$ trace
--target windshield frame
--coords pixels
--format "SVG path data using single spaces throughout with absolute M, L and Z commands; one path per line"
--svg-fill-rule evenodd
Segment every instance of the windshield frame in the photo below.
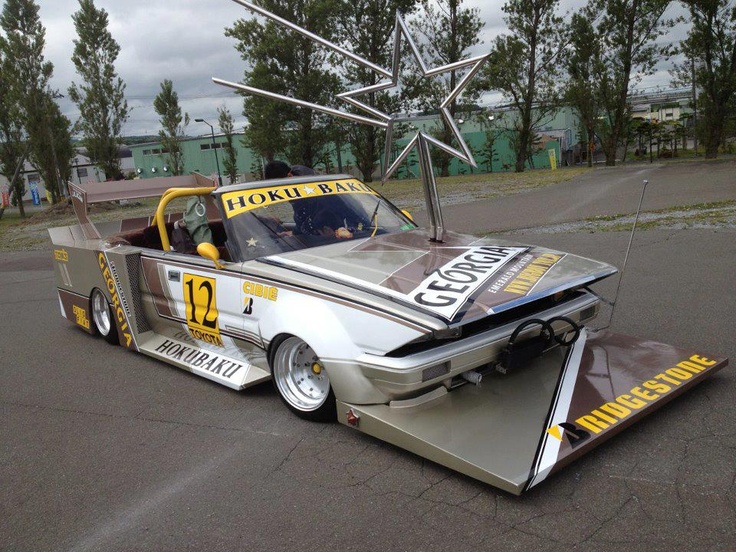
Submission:
M 410 217 L 372 188 L 348 174 L 347 175 L 312 176 L 270 180 L 220 188 L 212 193 L 220 210 L 228 238 L 227 247 L 232 260 L 240 262 L 271 255 L 306 249 L 357 239 L 366 239 L 377 235 L 412 230 L 418 227 Z M 337 222 L 324 227 L 314 223 L 310 217 L 300 217 L 295 206 L 301 205 L 316 208 L 330 216 L 332 220 L 345 221 L 333 229 Z M 275 210 L 284 218 L 273 216 Z M 345 211 L 351 215 L 340 218 Z M 336 211 L 343 209 L 339 216 Z

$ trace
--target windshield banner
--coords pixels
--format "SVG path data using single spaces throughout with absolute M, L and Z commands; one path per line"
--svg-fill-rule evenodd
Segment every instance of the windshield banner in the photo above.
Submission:
M 222 201 L 227 218 L 231 218 L 241 213 L 279 203 L 314 197 L 344 194 L 366 194 L 377 195 L 374 190 L 355 179 L 345 179 L 339 181 L 297 184 L 292 186 L 281 185 L 277 186 L 235 191 L 222 194 Z

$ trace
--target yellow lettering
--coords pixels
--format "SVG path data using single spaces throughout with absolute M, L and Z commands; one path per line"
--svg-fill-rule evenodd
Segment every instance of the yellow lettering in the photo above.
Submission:
M 655 380 L 649 380 L 641 385 L 648 389 L 654 391 L 658 393 L 666 393 L 670 391 L 672 387 L 665 385 L 667 384 L 660 383 Z
M 671 368 L 667 370 L 666 369 L 666 373 L 674 377 L 684 380 L 690 379 L 693 375 L 691 373 L 681 369 L 677 368 Z
M 541 255 L 537 261 L 544 262 L 547 266 L 551 266 L 563 257 L 560 255 L 550 253 L 546 253 Z
M 592 415 L 586 415 L 576 419 L 576 423 L 588 429 L 594 433 L 599 433 L 603 429 L 609 428 L 609 424 L 602 421 Z
M 592 414 L 606 421 L 610 424 L 616 423 L 617 421 L 618 420 L 596 409 L 592 411 Z
M 220 336 L 216 334 L 206 332 L 199 329 L 193 328 L 189 328 L 190 333 L 192 337 L 201 341 L 212 344 L 222 347 L 224 344 Z
M 504 290 L 505 291 L 522 295 L 526 295 L 531 286 L 523 284 L 515 280 L 505 287 Z
M 640 387 L 636 387 L 631 390 L 632 394 L 637 396 L 648 401 L 652 401 L 657 399 L 661 395 L 657 394 L 653 394 L 641 389 Z
M 715 360 L 711 360 L 705 357 L 702 357 L 698 355 L 694 355 L 690 357 L 690 360 L 704 366 L 711 366 L 717 363 Z
M 692 362 L 687 361 L 683 361 L 679 363 L 678 362 L 677 367 L 682 368 L 689 371 L 697 374 L 698 373 L 704 370 L 704 367 L 698 365 Z
M 128 325 L 125 319 L 125 315 L 116 288 L 112 275 L 106 261 L 104 254 L 101 251 L 98 255 L 98 263 L 100 268 L 108 290 L 110 292 L 112 304 L 118 324 L 119 334 L 122 334 L 126 342 L 126 347 L 129 347 L 132 341 L 132 333 L 126 332 Z
M 608 402 L 600 407 L 600 409 L 622 419 L 629 415 L 631 412 L 631 410 L 613 402 Z
M 662 373 L 660 373 L 653 377 L 656 379 L 660 379 L 676 385 L 680 385 L 680 382 L 675 379 L 671 378 L 666 375 Z
M 645 407 L 649 402 L 657 400 L 660 396 L 671 391 L 673 387 L 661 381 L 665 381 L 674 385 L 680 385 L 684 381 L 703 371 L 705 367 L 714 365 L 718 362 L 694 354 L 689 360 L 680 362 L 674 367 L 668 369 L 629 391 L 616 397 L 615 402 L 608 402 L 593 410 L 589 414 L 579 417 L 575 422 L 596 434 L 630 415 L 632 411 Z
M 298 187 L 294 186 L 288 187 L 281 186 L 267 187 L 250 190 L 225 193 L 221 197 L 226 216 L 230 218 L 244 212 L 270 205 L 292 201 L 296 201 L 308 196 L 313 196 L 343 194 L 365 194 L 376 195 L 375 191 L 353 179 L 346 179 L 341 181 L 336 181 L 334 187 L 326 183 L 316 183 L 303 185 Z
M 624 394 L 616 398 L 616 401 L 620 404 L 626 407 L 633 409 L 638 409 L 646 405 L 647 403 L 639 399 L 637 399 L 628 394 Z
M 76 305 L 73 305 L 73 313 L 75 316 L 77 324 L 87 329 L 91 328 L 90 327 L 90 323 L 87 314 L 86 310 Z
M 243 282 L 243 291 L 246 295 L 250 295 L 267 299 L 271 301 L 276 301 L 278 298 L 278 289 L 274 287 L 247 281 Z

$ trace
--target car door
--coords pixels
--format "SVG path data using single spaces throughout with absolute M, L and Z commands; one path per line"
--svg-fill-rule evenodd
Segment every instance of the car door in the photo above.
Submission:
M 245 334 L 243 324 L 243 293 L 241 281 L 241 263 L 225 263 L 224 269 L 216 269 L 211 262 L 198 256 L 171 253 L 163 254 L 152 252 L 142 255 L 141 297 L 150 329 L 156 334 L 183 341 L 202 349 L 215 351 L 238 357 L 244 356 L 243 349 L 236 340 L 251 339 Z

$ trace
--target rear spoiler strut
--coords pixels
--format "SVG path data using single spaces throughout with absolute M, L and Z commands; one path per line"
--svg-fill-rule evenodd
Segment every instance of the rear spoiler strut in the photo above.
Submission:
M 191 175 L 132 180 L 111 181 L 103 182 L 69 183 L 68 187 L 73 208 L 85 238 L 89 240 L 100 239 L 101 235 L 88 216 L 88 206 L 95 203 L 128 199 L 137 199 L 162 196 L 169 188 L 183 188 L 216 187 L 216 182 L 198 173 L 192 173 Z

